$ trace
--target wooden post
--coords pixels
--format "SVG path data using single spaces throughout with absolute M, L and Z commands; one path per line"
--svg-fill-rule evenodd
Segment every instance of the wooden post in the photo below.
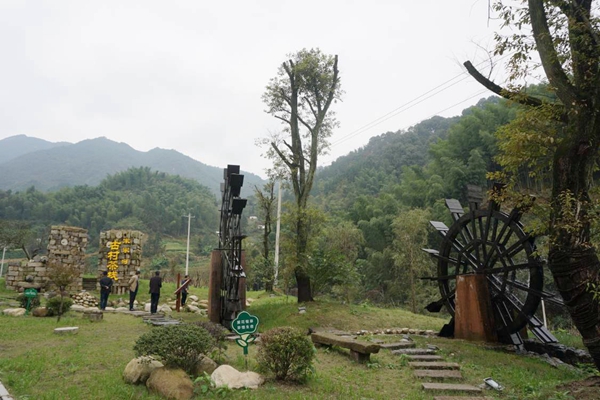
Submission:
M 494 322 L 493 313 L 486 276 L 481 274 L 474 274 L 470 275 L 461 275 L 457 276 L 455 307 L 455 323 L 454 338 L 478 341 L 497 342 L 497 337 Z
M 247 300 L 246 291 L 246 287 L 247 279 L 248 278 L 244 277 L 239 279 L 238 284 L 238 290 L 241 307 L 242 310 L 246 310 L 246 298 Z M 246 275 L 248 274 L 246 267 L 246 254 L 245 250 L 242 250 L 241 257 L 241 265 Z
M 221 305 L 221 294 L 220 292 L 222 276 L 221 253 L 219 250 L 213 250 L 211 254 L 211 264 L 209 280 L 209 294 L 208 299 L 209 303 L 208 312 L 209 320 L 214 323 L 221 323 L 220 317 Z
M 177 292 L 176 303 L 176 311 L 179 312 L 180 312 L 181 299 L 181 292 L 179 291 Z M 181 280 L 180 273 L 178 273 L 177 276 L 177 282 L 176 287 L 179 288 Z

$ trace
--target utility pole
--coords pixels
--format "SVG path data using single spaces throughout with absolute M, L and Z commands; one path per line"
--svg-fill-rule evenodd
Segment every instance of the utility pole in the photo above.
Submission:
M 277 212 L 276 235 L 275 249 L 274 260 L 274 281 L 273 285 L 276 287 L 278 283 L 279 256 L 279 249 L 280 227 L 281 201 L 282 194 L 281 189 L 281 180 L 279 180 L 278 185 L 278 199 Z
M 4 247 L 3 250 L 2 257 L 0 265 L 0 278 L 2 277 L 3 271 L 3 266 L 5 257 L 6 247 Z
M 188 219 L 187 239 L 186 261 L 185 270 L 185 275 L 188 275 L 189 265 L 189 254 L 190 238 L 190 234 L 191 218 L 195 217 L 190 214 L 192 213 L 188 213 L 187 217 Z

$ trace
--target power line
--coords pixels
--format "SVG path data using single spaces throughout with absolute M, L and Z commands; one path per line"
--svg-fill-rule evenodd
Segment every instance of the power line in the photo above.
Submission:
M 331 147 L 338 145 L 376 126 L 409 109 L 438 94 L 463 81 L 470 76 L 464 71 L 459 74 L 404 104 L 352 132 L 331 143 Z M 492 67 L 500 61 L 510 56 L 510 54 L 506 54 L 494 62 L 491 66 Z M 471 96 L 467 99 L 463 100 L 456 104 L 460 104 L 472 98 Z M 479 63 L 476 66 L 487 63 L 487 60 Z M 463 78 L 455 82 L 452 81 L 462 77 Z M 482 93 L 486 91 L 483 89 Z

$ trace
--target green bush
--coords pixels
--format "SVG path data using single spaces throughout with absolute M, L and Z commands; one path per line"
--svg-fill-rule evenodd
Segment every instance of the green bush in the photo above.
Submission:
M 48 310 L 48 316 L 56 316 L 59 314 L 61 298 L 60 296 L 54 296 L 56 297 L 49 298 L 46 303 L 46 307 Z M 73 304 L 72 298 L 67 297 L 63 297 L 62 315 L 68 312 Z
M 222 362 L 222 352 L 228 348 L 225 342 L 226 335 L 230 332 L 221 325 L 210 321 L 200 321 L 195 323 L 197 325 L 207 330 L 207 331 L 215 341 L 217 349 L 214 350 L 212 354 L 210 354 L 210 358 L 219 363 Z
M 277 380 L 282 380 L 305 381 L 309 374 L 313 369 L 312 363 L 315 356 L 314 348 L 312 344 L 301 331 L 290 327 L 274 328 L 262 334 L 259 344 L 257 361 L 261 369 L 267 371 L 274 373 Z
M 136 356 L 153 356 L 159 358 L 165 366 L 175 368 L 181 368 L 193 376 L 196 372 L 196 368 L 201 354 L 207 354 L 214 346 L 214 341 L 210 334 L 202 327 L 192 324 L 181 324 L 162 327 L 157 327 L 139 337 L 135 344 L 134 349 Z
M 27 308 L 27 302 L 28 298 L 23 294 L 19 294 L 17 298 L 17 300 L 19 303 L 21 308 Z M 30 309 L 32 309 L 40 306 L 40 302 L 39 295 L 36 297 L 31 299 L 30 305 Z

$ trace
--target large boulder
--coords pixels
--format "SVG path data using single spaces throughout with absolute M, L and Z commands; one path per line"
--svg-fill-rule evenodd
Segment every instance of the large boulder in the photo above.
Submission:
M 152 371 L 158 368 L 162 368 L 163 364 L 151 357 L 146 356 L 142 356 L 131 360 L 125 368 L 123 375 L 125 382 L 133 384 L 145 383 L 148 379 Z
M 2 311 L 4 315 L 13 316 L 22 316 L 26 313 L 26 309 L 22 308 L 8 308 Z
M 199 363 L 198 361 L 196 372 L 196 376 L 203 376 L 204 373 L 210 375 L 218 368 L 218 364 L 207 356 L 201 355 L 200 358 Z
M 48 314 L 48 309 L 45 307 L 38 307 L 34 309 L 31 312 L 34 317 L 46 317 Z
M 192 305 L 186 305 L 186 310 L 189 312 L 195 313 L 199 313 L 201 312 L 200 308 L 197 307 Z
M 169 369 L 162 367 L 152 371 L 146 383 L 146 385 L 149 390 L 158 394 L 165 398 L 175 400 L 187 400 L 192 398 L 194 388 L 193 383 L 185 371 L 178 369 Z
M 211 378 L 217 387 L 227 386 L 231 389 L 247 388 L 256 389 L 264 382 L 264 378 L 257 373 L 251 371 L 243 373 L 228 365 L 221 365 L 211 374 Z

